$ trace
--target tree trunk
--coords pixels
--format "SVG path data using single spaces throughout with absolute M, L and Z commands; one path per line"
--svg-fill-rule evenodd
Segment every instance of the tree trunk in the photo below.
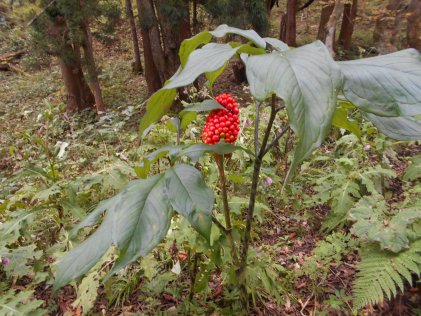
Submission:
M 297 0 L 287 0 L 287 10 L 286 14 L 283 14 L 281 20 L 280 35 L 280 39 L 290 46 L 296 46 L 296 22 L 297 4 Z
M 339 42 L 346 50 L 350 48 L 352 40 L 352 36 L 354 28 L 355 20 L 357 14 L 357 10 L 358 0 L 353 0 L 351 5 L 351 3 L 349 3 L 345 4 L 343 13 L 343 17 L 339 38 Z
M 129 20 L 131 30 L 132 38 L 134 53 L 134 57 L 135 57 L 133 69 L 135 73 L 143 73 L 143 70 L 141 61 L 139 45 L 137 32 L 133 12 L 132 4 L 131 0 L 125 0 L 126 4 L 126 13 Z
M 94 96 L 95 100 L 95 107 L 98 113 L 105 112 L 105 106 L 103 101 L 102 94 L 98 77 L 97 68 L 95 63 L 93 47 L 92 42 L 92 35 L 90 29 L 89 23 L 86 17 L 82 21 L 81 27 L 83 35 L 83 45 L 84 55 L 86 60 L 89 80 Z
M 332 13 L 326 26 L 326 33 L 325 44 L 329 51 L 333 58 L 335 55 L 335 42 L 336 28 L 337 20 L 338 20 L 343 9 L 343 4 L 342 0 L 337 0 L 337 1 L 334 8 Z
M 402 40 L 400 35 L 401 31 L 402 20 L 405 14 L 405 3 L 400 0 L 389 0 L 385 11 L 379 17 L 376 21 L 375 27 L 373 35 L 373 45 L 377 48 L 380 53 L 389 53 L 397 50 L 400 45 Z
M 151 94 L 160 89 L 164 83 L 161 79 L 157 65 L 155 64 L 154 53 L 151 42 L 149 29 L 152 22 L 152 19 L 149 14 L 151 14 L 150 7 L 151 9 L 149 0 L 136 0 L 137 5 L 139 22 L 141 29 L 142 40 L 143 46 L 144 62 L 145 70 L 145 78 L 147 83 L 148 89 L 148 93 Z M 159 47 L 158 53 L 162 53 L 162 49 Z M 163 60 L 163 53 L 162 58 Z
M 155 12 L 154 4 L 152 0 L 140 0 L 140 9 L 141 29 L 148 33 L 150 46 L 152 52 L 152 58 L 160 80 L 162 86 L 166 79 L 166 68 L 165 61 L 164 52 L 162 47 L 161 38 L 158 21 Z
M 326 36 L 326 26 L 333 11 L 334 7 L 333 3 L 328 5 L 322 8 L 320 20 L 318 32 L 317 39 L 324 41 Z
M 192 25 L 193 33 L 196 34 L 198 33 L 198 28 L 197 11 L 197 5 L 198 0 L 193 0 L 193 10 Z
M 415 48 L 421 51 L 421 0 L 412 0 L 408 8 L 407 23 L 407 39 L 409 47 Z

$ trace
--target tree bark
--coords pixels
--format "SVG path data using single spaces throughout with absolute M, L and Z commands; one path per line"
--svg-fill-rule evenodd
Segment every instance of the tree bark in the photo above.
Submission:
M 402 41 L 401 34 L 401 27 L 403 18 L 406 12 L 405 11 L 406 7 L 404 2 L 400 0 L 389 0 L 386 9 L 383 13 L 376 21 L 375 27 L 373 35 L 373 44 L 377 49 L 381 53 L 389 53 L 397 50 L 400 45 Z
M 408 8 L 407 23 L 407 39 L 409 47 L 415 48 L 421 51 L 421 0 L 412 0 Z
M 326 33 L 326 26 L 332 13 L 334 8 L 334 4 L 331 4 L 327 5 L 322 8 L 319 26 L 317 38 L 318 39 L 322 41 L 326 40 L 325 39 Z
M 296 46 L 296 22 L 297 4 L 297 0 L 287 0 L 287 9 L 286 14 L 283 14 L 281 20 L 280 35 L 280 39 L 290 46 Z
M 132 38 L 134 53 L 134 64 L 133 69 L 135 73 L 139 73 L 139 74 L 143 73 L 143 69 L 141 61 L 139 45 L 138 36 L 134 17 L 133 12 L 132 4 L 131 0 L 125 0 L 126 4 L 126 12 L 130 25 L 131 30 Z
M 137 7 L 138 11 L 138 15 L 142 38 L 144 59 L 145 73 L 145 78 L 147 83 L 148 89 L 148 93 L 151 94 L 160 89 L 164 83 L 161 79 L 157 65 L 155 64 L 154 53 L 150 37 L 150 25 L 153 21 L 149 14 L 153 14 L 152 13 L 149 0 L 136 0 Z M 163 58 L 162 50 L 159 46 L 158 54 L 162 54 L 162 60 Z
M 332 13 L 326 26 L 326 31 L 325 44 L 329 51 L 333 58 L 335 55 L 335 42 L 336 28 L 337 20 L 338 20 L 343 9 L 343 4 L 342 0 L 337 0 L 337 1 L 334 8 Z
M 93 93 L 95 100 L 95 107 L 98 113 L 105 112 L 105 105 L 103 101 L 102 94 L 98 77 L 97 67 L 96 67 L 92 42 L 92 35 L 90 29 L 89 22 L 85 16 L 82 21 L 81 27 L 83 35 L 83 45 L 84 55 L 86 60 L 89 80 Z
M 348 3 L 344 5 L 343 17 L 339 38 L 339 44 L 341 44 L 346 50 L 350 48 L 352 41 L 352 37 L 357 11 L 358 0 L 353 0 L 352 3 Z

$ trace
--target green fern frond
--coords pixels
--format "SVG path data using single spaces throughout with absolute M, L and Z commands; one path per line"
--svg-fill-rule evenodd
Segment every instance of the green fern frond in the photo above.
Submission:
M 420 278 L 421 266 L 421 240 L 417 240 L 411 244 L 409 249 L 398 253 L 381 250 L 379 246 L 375 244 L 369 244 L 362 249 L 362 260 L 358 266 L 358 270 L 354 284 L 354 307 L 361 308 L 369 304 L 376 304 L 382 302 L 386 296 L 389 300 L 396 295 L 398 290 L 404 291 L 404 281 L 412 282 L 412 274 L 416 274 Z

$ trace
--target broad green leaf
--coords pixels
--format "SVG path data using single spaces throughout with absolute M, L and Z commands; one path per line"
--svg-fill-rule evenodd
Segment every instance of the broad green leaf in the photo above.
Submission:
M 209 33 L 215 37 L 223 37 L 227 34 L 234 34 L 239 35 L 246 38 L 255 43 L 258 47 L 265 48 L 266 48 L 266 44 L 265 40 L 260 37 L 254 30 L 244 30 L 226 25 L 227 24 L 223 24 L 219 26 L 214 30 L 209 32 Z
M 332 120 L 332 125 L 333 125 L 339 128 L 342 128 L 351 132 L 357 136 L 359 138 L 361 138 L 361 131 L 360 129 L 357 121 L 351 120 L 348 118 L 348 114 L 345 108 L 341 107 L 337 107 L 333 115 Z
M 158 149 L 147 155 L 146 159 L 147 159 L 151 162 L 153 162 L 169 154 L 171 158 L 175 156 L 182 150 L 187 146 L 185 145 L 168 145 Z
M 270 54 L 246 57 L 242 56 L 246 66 L 246 73 L 252 95 L 258 100 L 262 101 L 274 94 L 283 99 L 286 105 L 291 128 L 299 139 L 295 151 L 294 158 L 288 173 L 288 179 L 298 164 L 308 157 L 314 149 L 320 146 L 329 129 L 336 104 L 336 98 L 342 82 L 339 68 L 332 59 L 324 44 L 318 41 L 314 43 L 281 53 L 275 52 Z
M 173 117 L 165 122 L 166 125 L 171 132 L 177 133 L 180 128 L 180 119 L 176 117 Z
M 206 72 L 205 75 L 208 80 L 208 87 L 211 91 L 213 86 L 213 85 L 217 79 L 223 72 L 228 64 L 228 60 L 223 66 L 216 70 L 212 72 Z
M 259 55 L 267 53 L 265 52 L 267 51 L 263 48 L 258 48 L 253 46 L 249 44 L 244 44 L 237 42 L 230 42 L 228 43 L 231 47 L 236 48 L 234 47 L 239 47 L 237 54 L 241 54 L 244 53 L 250 55 Z
M 400 140 L 421 140 L 421 121 L 415 119 L 410 117 L 384 117 L 380 116 L 370 113 L 364 113 L 363 117 L 369 120 L 383 133 L 387 136 L 393 139 Z
M 344 76 L 344 83 L 343 90 L 345 97 L 365 112 L 373 113 L 380 116 L 396 117 L 399 116 L 413 116 L 421 113 L 421 60 L 420 53 L 413 49 L 405 50 L 386 55 L 375 57 L 343 62 L 338 63 Z
M 168 89 L 172 89 L 188 85 L 194 82 L 195 79 L 201 74 L 218 70 L 234 55 L 241 46 L 234 48 L 227 44 L 209 43 L 199 49 L 193 51 L 189 56 L 184 68 L 178 72 L 170 79 L 168 84 L 163 87 L 162 90 Z
M 166 236 L 172 217 L 172 211 L 165 195 L 164 174 L 159 174 L 145 180 L 133 180 L 120 194 L 122 199 L 114 206 L 116 215 L 113 226 L 113 236 L 114 242 L 120 251 L 120 255 L 110 274 L 115 273 L 128 264 L 134 261 L 140 256 L 144 256 L 157 246 L 162 239 Z
M 201 234 L 209 240 L 212 221 L 211 216 L 214 202 L 214 198 L 212 190 L 208 188 L 200 172 L 195 168 L 186 164 L 176 164 L 175 166 L 167 170 L 165 174 L 165 178 L 168 198 L 173 208 L 179 213 L 187 218 L 193 227 Z
M 111 273 L 115 273 L 126 265 L 149 252 L 164 238 L 168 230 L 172 214 L 169 203 L 165 195 L 164 174 L 159 174 L 144 180 L 133 180 L 119 194 L 103 203 L 92 214 L 76 228 L 81 228 L 98 220 L 101 210 L 107 209 L 104 220 L 97 230 L 79 246 L 73 249 L 63 258 L 59 261 L 54 288 L 56 290 L 73 280 L 85 274 L 93 267 L 113 243 L 121 252 Z
M 183 130 L 186 129 L 189 124 L 194 120 L 196 119 L 197 115 L 197 113 L 195 112 L 187 112 L 182 115 L 181 123 L 180 127 L 182 131 Z
M 269 37 L 264 37 L 266 38 L 263 38 L 266 42 L 267 43 L 269 44 L 278 51 L 284 51 L 289 50 L 289 48 L 287 44 L 283 42 L 278 39 Z
M 140 123 L 139 130 L 139 134 L 141 134 L 150 126 L 157 121 L 164 115 L 168 112 L 171 106 L 176 95 L 176 89 L 165 88 L 157 91 L 151 96 L 146 105 L 146 112 L 143 117 Z
M 199 33 L 191 38 L 183 40 L 183 41 L 180 46 L 179 53 L 180 60 L 182 68 L 183 67 L 184 67 L 191 52 L 196 49 L 199 45 L 203 44 L 207 44 L 212 38 L 212 36 L 209 32 L 205 31 L 200 33 Z
M 212 99 L 208 99 L 199 103 L 195 103 L 185 108 L 184 109 L 181 113 L 188 112 L 205 112 L 210 111 L 216 109 L 225 109 L 221 104 L 216 101 Z
M 188 147 L 178 153 L 178 156 L 186 156 L 193 160 L 193 161 L 197 161 L 203 154 L 207 152 L 211 152 L 216 153 L 222 155 L 229 154 L 236 150 L 244 150 L 248 152 L 245 148 L 227 143 L 221 142 L 214 145 L 204 144 L 196 144 Z

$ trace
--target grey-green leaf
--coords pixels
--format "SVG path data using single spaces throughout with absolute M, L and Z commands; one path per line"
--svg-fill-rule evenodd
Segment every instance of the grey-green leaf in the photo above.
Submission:
M 413 49 L 405 50 L 386 55 L 375 57 L 343 62 L 338 63 L 344 76 L 344 84 L 343 91 L 345 96 L 362 110 L 368 112 L 381 116 L 387 116 L 391 117 L 402 116 L 413 116 L 421 113 L 421 60 L 420 53 Z
M 214 100 L 208 99 L 199 103 L 195 103 L 185 108 L 184 109 L 182 112 L 203 112 L 210 111 L 216 109 L 225 109 L 222 105 Z
M 274 94 L 283 99 L 287 107 L 288 115 L 291 127 L 299 139 L 288 175 L 291 176 L 296 166 L 310 155 L 313 150 L 319 146 L 328 132 L 336 104 L 336 97 L 342 83 L 340 69 L 333 60 L 323 43 L 319 41 L 314 43 L 281 53 L 275 52 L 271 54 L 245 57 L 247 78 L 249 82 L 251 92 L 256 99 L 261 101 Z
M 193 161 L 197 161 L 203 154 L 207 152 L 211 152 L 222 155 L 229 154 L 236 150 L 243 150 L 247 152 L 252 155 L 253 154 L 245 149 L 245 148 L 227 143 L 220 142 L 214 145 L 204 144 L 196 144 L 188 147 L 178 153 L 178 156 L 186 156 L 193 160 Z
M 410 117 L 384 117 L 380 116 L 370 113 L 364 113 L 364 118 L 369 120 L 383 133 L 387 136 L 394 139 L 399 140 L 421 140 L 421 121 L 415 119 Z
M 186 217 L 195 229 L 206 238 L 209 240 L 212 221 L 211 217 L 214 201 L 214 196 L 212 190 L 208 188 L 200 172 L 192 166 L 185 164 L 176 164 L 175 166 L 167 170 L 165 174 L 167 193 L 170 203 L 177 212 Z
M 227 44 L 209 43 L 202 47 L 191 52 L 183 69 L 179 71 L 171 78 L 169 83 L 162 88 L 165 89 L 172 89 L 188 85 L 194 82 L 195 79 L 200 75 L 207 72 L 212 72 L 217 70 L 223 66 L 237 51 L 241 46 L 234 48 Z
M 278 51 L 284 51 L 289 50 L 289 48 L 287 44 L 283 42 L 278 39 L 269 37 L 266 37 L 262 39 L 266 40 L 265 41 Z
M 54 289 L 56 290 L 73 280 L 85 274 L 96 264 L 113 243 L 120 251 L 120 255 L 111 273 L 115 272 L 131 262 L 151 251 L 165 236 L 168 230 L 172 215 L 172 211 L 165 194 L 164 174 L 159 174 L 145 180 L 135 180 L 129 183 L 119 194 L 103 203 L 83 222 L 77 228 L 94 223 L 98 220 L 100 211 L 106 209 L 104 221 L 94 233 L 80 245 L 72 250 L 63 258 L 59 262 Z
M 244 30 L 226 25 L 226 24 L 219 25 L 215 30 L 208 32 L 215 37 L 224 37 L 227 33 L 239 35 L 248 39 L 254 42 L 257 46 L 262 48 L 266 48 L 266 44 L 265 40 L 260 37 L 255 31 L 251 29 L 249 30 Z

